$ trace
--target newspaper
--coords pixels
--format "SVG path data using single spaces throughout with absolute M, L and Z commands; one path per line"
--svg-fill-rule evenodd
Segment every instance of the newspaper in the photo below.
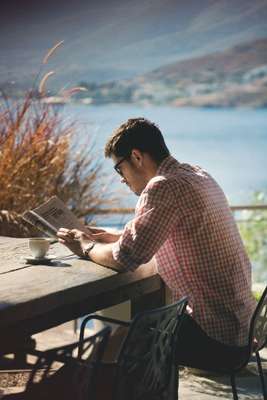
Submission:
M 48 201 L 34 209 L 26 212 L 22 215 L 23 219 L 31 224 L 49 236 L 55 237 L 58 230 L 62 227 L 69 229 L 78 229 L 82 231 L 86 232 L 86 228 L 70 210 L 66 206 L 57 196 L 52 196 Z

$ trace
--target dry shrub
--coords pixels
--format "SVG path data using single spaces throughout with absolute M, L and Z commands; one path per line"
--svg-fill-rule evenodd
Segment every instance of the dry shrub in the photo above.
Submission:
M 73 147 L 75 147 L 75 125 L 62 120 L 61 113 L 52 106 L 33 99 L 29 92 L 24 99 L 17 102 L 4 98 L 0 111 L 0 210 L 6 210 L 12 214 L 13 226 L 8 227 L 7 216 L 4 212 L 0 218 L 0 234 L 19 236 L 29 235 L 27 228 L 15 229 L 14 235 L 14 221 L 17 214 L 17 227 L 22 226 L 19 215 L 26 210 L 30 209 L 49 199 L 52 195 L 56 194 L 80 217 L 91 213 L 105 203 L 105 199 L 103 195 L 105 188 L 101 188 L 99 180 L 100 174 L 100 163 L 94 158 L 92 144 L 82 151 L 73 153 Z

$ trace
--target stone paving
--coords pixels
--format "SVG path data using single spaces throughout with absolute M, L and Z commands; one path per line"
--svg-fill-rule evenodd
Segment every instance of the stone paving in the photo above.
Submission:
M 180 373 L 179 400 L 206 400 L 219 399 L 224 400 L 233 399 L 231 390 L 230 379 L 226 376 L 221 376 L 212 374 L 200 375 L 193 373 L 189 370 Z M 258 400 L 263 399 L 261 389 L 260 382 L 255 370 L 255 365 L 254 363 L 238 376 L 236 380 L 239 400 Z

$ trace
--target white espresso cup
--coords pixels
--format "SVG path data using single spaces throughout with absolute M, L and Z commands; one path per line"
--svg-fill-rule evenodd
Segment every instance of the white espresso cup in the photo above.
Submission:
M 50 244 L 49 239 L 36 237 L 37 238 L 29 238 L 29 248 L 31 251 L 33 257 L 37 259 L 40 258 L 44 258 L 49 248 Z

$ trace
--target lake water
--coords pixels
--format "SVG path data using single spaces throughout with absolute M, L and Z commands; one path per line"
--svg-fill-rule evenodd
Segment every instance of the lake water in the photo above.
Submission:
M 200 165 L 213 175 L 223 189 L 231 205 L 242 204 L 251 204 L 253 193 L 258 190 L 267 190 L 266 158 L 267 154 L 267 117 L 266 110 L 235 109 L 190 109 L 161 106 L 140 107 L 132 105 L 111 105 L 101 106 L 69 105 L 64 108 L 65 115 L 78 123 L 80 132 L 79 142 L 83 145 L 88 145 L 88 138 L 93 136 L 95 141 L 95 150 L 97 154 L 103 161 L 104 168 L 108 175 L 113 174 L 111 161 L 104 159 L 103 153 L 106 140 L 114 128 L 118 126 L 128 118 L 142 116 L 151 120 L 159 126 L 163 133 L 167 144 L 172 154 L 180 161 Z M 128 192 L 123 202 L 126 206 L 135 205 L 136 197 Z M 116 188 L 122 186 L 116 176 L 114 184 Z

